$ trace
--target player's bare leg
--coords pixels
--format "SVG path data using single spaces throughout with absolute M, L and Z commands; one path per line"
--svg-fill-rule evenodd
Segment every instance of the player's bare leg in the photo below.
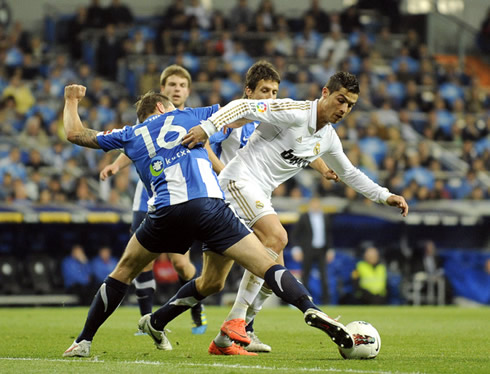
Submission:
M 272 290 L 265 284 L 263 279 L 257 277 L 245 269 L 235 301 L 233 306 L 221 327 L 220 332 L 215 339 L 216 343 L 221 346 L 231 345 L 231 340 L 246 345 L 246 349 L 251 351 L 270 352 L 270 346 L 261 342 L 253 331 L 253 320 L 269 296 L 272 295 Z M 262 243 L 267 249 L 269 256 L 279 264 L 284 265 L 282 252 L 287 243 L 287 233 L 276 214 L 270 214 L 262 217 L 253 224 L 254 232 Z
M 172 253 L 168 253 L 168 256 L 174 268 L 178 274 L 180 278 L 181 278 L 186 282 L 190 280 L 195 277 L 196 273 L 196 268 L 193 264 L 190 259 L 190 251 L 188 251 L 184 254 Z

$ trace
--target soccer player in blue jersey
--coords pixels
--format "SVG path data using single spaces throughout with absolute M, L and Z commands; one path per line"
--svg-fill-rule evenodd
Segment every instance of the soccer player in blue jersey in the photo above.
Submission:
M 157 348 L 163 350 L 173 349 L 164 332 L 166 324 L 204 298 L 222 289 L 224 285 L 223 273 L 230 270 L 234 260 L 257 276 L 263 278 L 279 297 L 301 310 L 307 323 L 327 333 L 337 345 L 349 348 L 353 346 L 353 340 L 342 324 L 330 318 L 313 303 L 307 290 L 287 269 L 270 258 L 264 246 L 223 199 L 223 195 L 207 154 L 201 144 L 190 149 L 182 145 L 182 140 L 190 128 L 196 126 L 215 112 L 217 107 L 177 110 L 163 94 L 149 93 L 137 103 L 138 125 L 108 132 L 99 132 L 84 127 L 78 114 L 78 103 L 85 95 L 86 87 L 79 85 L 70 85 L 65 88 L 65 103 L 63 115 L 64 127 L 67 139 L 74 144 L 106 151 L 119 148 L 134 162 L 139 175 L 148 190 L 153 192 L 146 219 L 133 235 L 115 269 L 102 284 L 91 305 L 83 330 L 62 356 L 89 356 L 92 340 L 98 329 L 115 310 L 122 301 L 130 284 L 146 265 L 164 252 L 186 253 L 193 240 L 201 240 L 207 247 L 203 255 L 203 271 L 199 277 L 187 283 L 159 310 L 140 319 L 139 327 L 153 339 Z
M 163 70 L 160 77 L 160 91 L 163 95 L 167 96 L 176 108 L 183 110 L 185 107 L 185 103 L 190 94 L 192 79 L 190 73 L 184 68 L 178 65 L 170 65 Z M 156 287 L 153 271 L 153 262 L 144 268 L 140 275 L 137 276 L 134 282 L 141 315 L 151 313 L 153 305 L 153 300 Z M 136 187 L 133 202 L 133 215 L 131 227 L 131 233 L 134 233 L 145 217 L 148 209 L 148 193 L 141 180 L 139 180 Z M 184 254 L 173 253 L 169 253 L 169 257 L 182 285 L 197 276 L 197 272 L 196 268 L 190 259 L 190 251 Z M 191 330 L 193 334 L 204 334 L 207 328 L 207 320 L 201 303 L 197 303 L 191 310 L 193 325 Z M 100 176 L 101 180 L 105 180 L 112 175 L 116 174 L 119 170 L 130 165 L 131 161 L 125 154 L 121 153 L 114 162 L 107 166 L 101 171 Z M 142 333 L 137 331 L 136 336 Z

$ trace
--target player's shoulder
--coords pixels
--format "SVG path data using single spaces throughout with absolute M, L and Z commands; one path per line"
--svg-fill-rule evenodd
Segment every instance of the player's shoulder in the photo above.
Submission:
M 193 113 L 205 111 L 217 111 L 219 108 L 219 104 L 214 104 L 214 105 L 199 107 L 191 108 L 193 107 L 186 107 L 182 110 L 178 110 L 181 112 L 185 112 L 184 113 L 188 112 Z

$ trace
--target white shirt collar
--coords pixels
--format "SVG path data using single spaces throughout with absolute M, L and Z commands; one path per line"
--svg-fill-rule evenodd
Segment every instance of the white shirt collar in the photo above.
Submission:
M 327 127 L 331 124 L 329 123 L 328 123 L 321 129 L 317 132 L 317 113 L 318 99 L 312 101 L 310 117 L 308 125 L 308 128 L 310 135 L 316 134 L 314 135 L 318 137 L 323 137 Z

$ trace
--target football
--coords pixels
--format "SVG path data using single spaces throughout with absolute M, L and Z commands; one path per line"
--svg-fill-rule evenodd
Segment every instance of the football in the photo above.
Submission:
M 354 346 L 351 348 L 339 348 L 339 352 L 344 359 L 374 359 L 379 353 L 381 346 L 381 340 L 378 332 L 370 323 L 363 321 L 355 321 L 346 325 L 346 328 L 354 340 Z

